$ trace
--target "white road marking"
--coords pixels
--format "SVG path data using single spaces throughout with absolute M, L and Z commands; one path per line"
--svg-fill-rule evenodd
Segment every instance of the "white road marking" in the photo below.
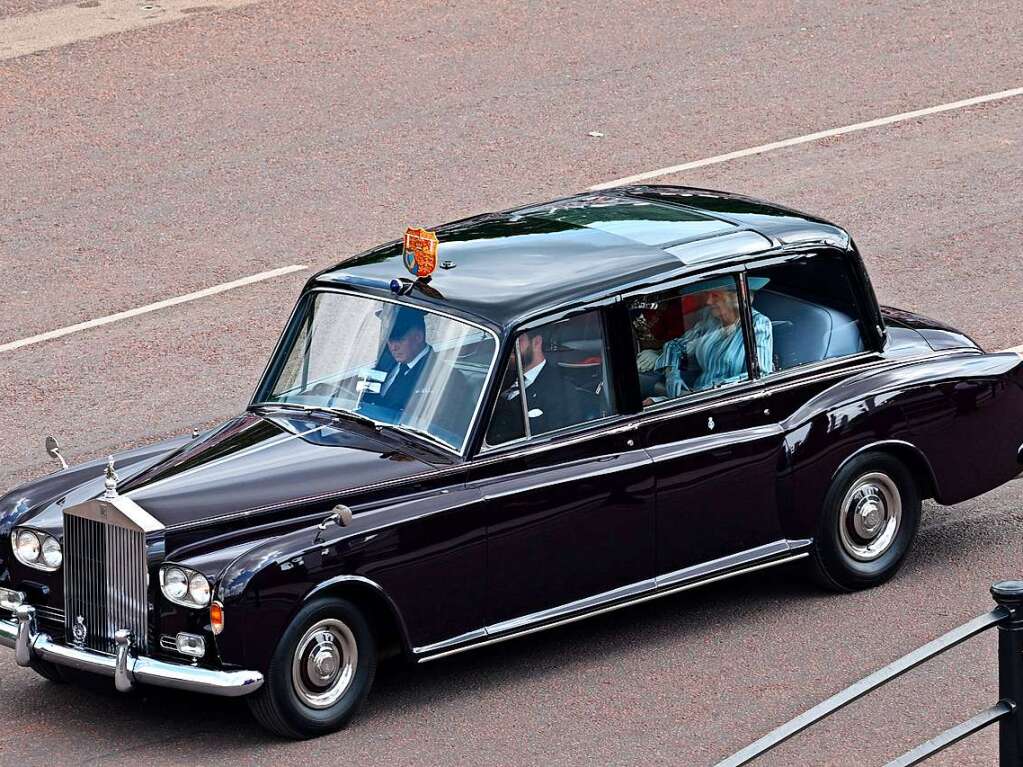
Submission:
M 940 113 L 1023 95 L 1023 87 L 1021 87 L 907 112 L 831 129 L 735 151 L 729 153 L 650 171 L 617 179 L 589 187 L 594 191 L 619 186 L 633 184 L 659 177 L 751 156 L 789 147 L 855 132 L 888 125 Z
M 111 315 L 68 326 L 34 336 L 0 345 L 0 354 L 27 346 L 58 338 L 77 332 L 97 327 L 210 296 L 272 278 L 307 269 L 306 265 L 290 265 L 214 286 L 191 293 L 128 310 Z
M 194 17 L 198 14 L 230 9 L 253 4 L 262 0 L 151 0 L 84 0 L 78 2 L 28 14 L 0 19 L 0 60 L 10 59 L 94 38 Z

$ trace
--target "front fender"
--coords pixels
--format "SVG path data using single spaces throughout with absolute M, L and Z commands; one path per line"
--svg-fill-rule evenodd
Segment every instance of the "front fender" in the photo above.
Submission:
M 410 646 L 401 613 L 381 585 L 371 579 L 354 573 L 355 562 L 366 538 L 368 523 L 356 517 L 348 527 L 319 530 L 317 525 L 310 525 L 258 544 L 233 561 L 226 569 L 215 594 L 225 607 L 225 628 L 217 640 L 218 650 L 224 663 L 260 670 L 266 669 L 281 636 L 298 611 L 308 600 L 324 594 L 358 594 L 357 598 L 372 601 L 371 610 L 379 609 L 387 621 L 399 629 L 401 645 L 407 650 Z

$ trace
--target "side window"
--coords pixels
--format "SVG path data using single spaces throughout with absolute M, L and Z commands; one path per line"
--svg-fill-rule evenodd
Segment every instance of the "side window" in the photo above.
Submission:
M 860 312 L 849 265 L 841 255 L 824 253 L 812 255 L 798 260 L 750 271 L 748 275 L 758 350 L 766 337 L 771 336 L 770 363 L 766 365 L 761 354 L 761 370 L 764 375 L 823 360 L 854 354 L 865 350 Z
M 506 364 L 504 377 L 487 434 L 487 445 L 497 445 L 558 430 L 608 416 L 615 412 L 602 317 L 600 311 L 592 311 L 520 333 L 516 338 Z M 524 386 L 525 398 L 520 395 Z
M 643 405 L 647 406 L 695 392 L 746 381 L 749 376 L 737 279 L 733 275 L 694 282 L 671 291 L 645 297 L 632 303 L 630 307 Z

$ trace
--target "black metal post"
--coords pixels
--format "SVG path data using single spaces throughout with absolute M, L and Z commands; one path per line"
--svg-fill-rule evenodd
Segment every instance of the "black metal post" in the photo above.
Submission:
M 999 627 L 999 684 L 1000 698 L 1014 705 L 1013 713 L 1000 722 L 1000 756 L 999 767 L 1023 767 L 1023 580 L 997 582 L 991 588 L 992 595 L 997 603 L 1009 611 L 1009 616 Z

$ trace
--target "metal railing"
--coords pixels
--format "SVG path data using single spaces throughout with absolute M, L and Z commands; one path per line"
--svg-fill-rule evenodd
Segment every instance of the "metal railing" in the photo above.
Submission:
M 887 767 L 912 767 L 965 738 L 995 723 L 1000 723 L 999 744 L 999 767 L 1023 767 L 1023 713 L 1019 710 L 1023 703 L 1023 580 L 998 582 L 990 588 L 997 607 L 908 654 L 850 686 L 781 726 L 738 752 L 718 763 L 715 767 L 742 767 L 800 732 L 860 698 L 934 657 L 991 628 L 998 626 L 999 702 L 970 719 L 947 730 L 888 763 Z

